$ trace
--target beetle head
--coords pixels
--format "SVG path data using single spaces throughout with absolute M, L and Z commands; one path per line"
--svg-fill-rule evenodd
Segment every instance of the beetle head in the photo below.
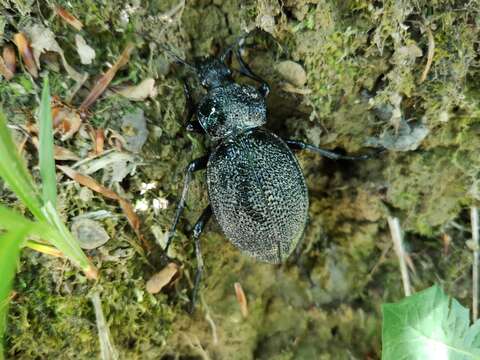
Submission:
M 221 59 L 212 57 L 206 57 L 208 58 L 196 59 L 195 63 L 195 67 L 197 75 L 202 85 L 208 90 L 212 89 L 216 87 L 220 86 L 226 82 L 232 81 L 232 72 L 228 67 Z

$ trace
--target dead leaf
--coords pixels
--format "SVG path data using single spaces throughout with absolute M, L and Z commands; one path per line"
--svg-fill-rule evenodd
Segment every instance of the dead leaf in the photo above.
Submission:
M 82 64 L 87 65 L 91 64 L 96 55 L 94 49 L 87 44 L 85 40 L 81 35 L 77 34 L 75 37 L 75 41 L 77 50 L 78 55 L 79 53 L 80 60 Z
M 152 276 L 146 283 L 146 288 L 147 292 L 151 294 L 155 294 L 161 291 L 165 286 L 169 284 L 178 271 L 178 265 L 174 263 L 169 263 L 167 266 L 157 273 Z
M 14 35 L 14 42 L 18 49 L 21 58 L 27 70 L 34 78 L 38 78 L 38 71 L 36 63 L 34 59 L 34 55 L 32 51 L 31 45 L 28 40 L 24 33 L 21 32 Z
M 76 154 L 69 150 L 63 147 L 59 146 L 54 146 L 54 156 L 55 160 L 71 160 L 76 161 L 80 160 L 80 159 Z
M 54 159 L 57 160 L 72 160 L 77 161 L 81 159 L 76 155 L 76 154 L 69 150 L 65 148 L 60 146 L 54 145 Z M 39 147 L 39 142 L 37 137 L 33 136 L 32 136 L 31 140 L 34 145 L 37 149 L 38 151 Z
M 31 40 L 31 46 L 33 50 L 33 55 L 36 64 L 39 69 L 40 67 L 40 58 L 41 54 L 47 51 L 51 51 L 59 54 L 63 65 L 65 69 L 70 77 L 78 82 L 84 80 L 84 76 L 76 71 L 76 70 L 69 65 L 64 55 L 64 53 L 55 39 L 54 33 L 49 29 L 41 25 L 37 24 L 25 29 Z
M 74 170 L 67 166 L 61 166 L 57 165 L 57 167 L 69 177 L 80 184 L 87 187 L 109 199 L 118 200 L 119 196 L 118 194 L 95 181 L 92 177 L 82 174 Z
M 118 151 L 122 151 L 123 148 L 125 148 L 126 140 L 119 133 L 112 129 L 109 129 L 110 136 L 107 139 L 109 145 L 116 148 Z
M 80 165 L 76 164 L 71 166 L 87 176 L 100 170 L 103 170 L 102 184 L 109 184 L 109 188 L 113 184 L 122 182 L 127 175 L 134 173 L 139 161 L 137 157 L 131 153 L 114 151 L 116 150 L 111 148 L 108 152 L 104 152 L 102 156 L 94 155 L 95 157 L 88 160 L 89 161 L 82 160 Z
M 244 292 L 240 283 L 236 282 L 234 285 L 237 300 L 240 306 L 240 309 L 243 317 L 246 318 L 248 315 L 248 306 L 246 297 Z
M 6 45 L 3 49 L 3 58 L 4 62 L 7 67 L 12 73 L 13 74 L 15 74 L 16 70 L 16 53 L 14 47 L 10 45 Z
M 140 152 L 148 137 L 148 131 L 145 118 L 143 109 L 139 108 L 133 111 L 126 114 L 122 117 L 122 123 L 121 127 L 123 135 L 125 141 L 124 146 L 127 150 L 134 153 L 138 153 Z
M 102 173 L 102 179 L 99 181 L 105 186 L 109 188 L 119 184 L 129 175 L 133 175 L 141 159 L 141 158 L 130 153 L 126 152 L 118 152 L 115 148 L 105 151 L 99 155 L 92 154 L 88 157 L 72 165 L 72 168 L 85 175 L 90 175 L 100 170 Z
M 66 22 L 77 30 L 79 31 L 83 28 L 83 24 L 75 17 L 65 9 L 63 7 L 56 5 L 55 8 L 55 13 L 59 16 Z
M 443 248 L 443 252 L 444 256 L 448 256 L 449 250 L 450 245 L 452 241 L 451 237 L 447 233 L 443 233 L 442 236 Z
M 71 138 L 79 129 L 82 123 L 82 120 L 79 112 L 75 109 L 61 102 L 57 97 L 52 97 L 52 114 L 53 124 L 54 128 L 62 134 L 61 141 L 65 141 Z
M 134 48 L 134 44 L 129 43 L 124 50 L 116 62 L 97 82 L 83 102 L 80 106 L 80 111 L 84 111 L 88 109 L 98 98 L 105 90 L 108 86 L 114 77 L 118 70 L 128 62 L 130 55 Z
M 130 225 L 134 231 L 137 237 L 145 244 L 143 236 L 140 232 L 140 229 L 141 223 L 140 219 L 135 212 L 133 207 L 131 203 L 127 200 L 119 196 L 118 200 L 119 204 L 123 211 Z
M 65 141 L 71 138 L 80 128 L 82 121 L 80 114 L 74 111 L 67 111 L 65 115 L 57 128 L 61 131 L 62 134 L 61 141 Z
M 155 86 L 155 80 L 152 78 L 147 78 L 137 85 L 121 87 L 115 90 L 119 94 L 133 101 L 141 101 L 147 98 L 154 98 L 158 92 Z
M 104 148 L 105 134 L 104 129 L 100 128 L 95 131 L 95 146 L 94 153 L 95 155 L 99 155 L 103 153 L 104 152 Z
M 89 188 L 94 191 L 104 196 L 104 197 L 118 201 L 130 225 L 139 239 L 147 250 L 150 248 L 140 231 L 141 222 L 138 216 L 136 215 L 130 202 L 122 197 L 112 190 L 98 183 L 91 177 L 80 173 L 67 166 L 60 166 L 56 166 L 69 177 L 78 183 Z
M 0 57 L 0 73 L 7 81 L 12 79 L 14 75 L 14 73 L 10 70 L 2 57 Z

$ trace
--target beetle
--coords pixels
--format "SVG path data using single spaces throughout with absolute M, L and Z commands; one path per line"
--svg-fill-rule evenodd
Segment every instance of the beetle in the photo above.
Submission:
M 187 130 L 206 134 L 214 144 L 209 154 L 191 161 L 185 170 L 184 186 L 166 242 L 165 252 L 167 252 L 185 205 L 193 172 L 206 169 L 206 177 L 209 203 L 193 227 L 193 236 L 197 265 L 189 311 L 193 311 L 204 266 L 201 253 L 200 235 L 213 214 L 227 239 L 245 254 L 267 263 L 282 263 L 294 251 L 303 235 L 307 223 L 309 202 L 307 187 L 301 168 L 292 150 L 308 150 L 332 159 L 356 160 L 369 158 L 369 155 L 346 156 L 296 140 L 284 140 L 263 127 L 267 120 L 266 98 L 270 90 L 269 84 L 253 72 L 241 57 L 241 38 L 220 56 L 197 59 L 193 66 L 166 49 L 169 54 L 196 74 L 206 93 L 197 106 L 193 103 L 189 87 L 185 82 L 185 90 L 187 109 Z M 239 73 L 258 82 L 259 88 L 234 82 L 232 71 L 226 63 L 227 55 L 234 54 L 240 67 Z

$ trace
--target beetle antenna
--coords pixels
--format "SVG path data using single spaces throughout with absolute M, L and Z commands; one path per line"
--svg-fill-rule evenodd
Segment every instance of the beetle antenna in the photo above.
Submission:
M 197 71 L 196 67 L 195 67 L 187 62 L 183 59 L 177 55 L 175 53 L 165 46 L 161 44 L 160 45 L 160 46 L 167 54 L 186 67 L 196 73 Z
M 226 61 L 227 56 L 231 55 L 235 46 L 237 45 L 237 42 L 235 42 L 235 43 L 231 45 L 226 49 L 225 50 L 220 56 L 220 59 L 224 64 Z
M 250 34 L 251 33 L 244 33 L 236 38 L 232 45 L 231 45 L 225 49 L 225 51 L 220 56 L 220 60 L 225 63 L 227 56 L 228 56 L 233 53 L 234 48 L 240 45 L 242 41 L 246 39 Z

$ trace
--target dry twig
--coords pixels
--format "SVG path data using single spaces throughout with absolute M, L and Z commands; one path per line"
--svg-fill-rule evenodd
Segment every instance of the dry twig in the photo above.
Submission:
M 101 351 L 101 360 L 118 360 L 119 356 L 117 351 L 111 338 L 110 332 L 102 309 L 100 297 L 98 292 L 96 292 L 91 295 L 91 300 L 94 307 L 96 317 L 96 321 L 98 332 Z
M 411 296 L 411 289 L 410 280 L 406 263 L 405 258 L 405 253 L 404 251 L 402 237 L 400 224 L 398 218 L 388 217 L 388 222 L 394 246 L 394 249 L 399 260 L 400 268 L 404 290 L 406 296 Z
M 125 65 L 126 65 L 134 48 L 134 44 L 129 43 L 124 50 L 116 62 L 97 82 L 89 94 L 82 103 L 79 108 L 80 111 L 84 112 L 101 96 L 108 86 L 113 79 L 118 70 Z
M 58 5 L 55 6 L 55 11 L 56 15 L 60 16 L 63 20 L 78 31 L 82 30 L 83 26 L 82 22 L 78 20 L 78 19 L 65 9 L 62 7 Z
M 237 300 L 240 306 L 240 309 L 243 317 L 246 318 L 248 315 L 248 305 L 246 297 L 242 287 L 240 283 L 236 282 L 234 285 Z
M 425 81 L 428 74 L 430 70 L 433 60 L 435 48 L 435 43 L 434 39 L 433 34 L 429 27 L 425 26 L 424 25 L 424 29 L 427 34 L 428 40 L 428 46 L 427 61 L 425 67 L 419 80 L 420 84 Z

